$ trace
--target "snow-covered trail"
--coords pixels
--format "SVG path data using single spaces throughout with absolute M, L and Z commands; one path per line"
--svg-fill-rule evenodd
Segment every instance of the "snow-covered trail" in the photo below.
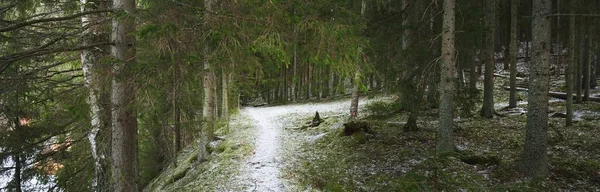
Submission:
M 280 142 L 286 133 L 285 127 L 294 127 L 289 122 L 285 122 L 282 118 L 288 116 L 308 117 L 312 115 L 317 111 L 322 114 L 341 114 L 349 112 L 350 100 L 346 99 L 324 103 L 313 103 L 268 107 L 258 107 L 260 108 L 247 107 L 240 112 L 252 118 L 254 126 L 255 152 L 247 161 L 241 176 L 245 180 L 253 186 L 246 188 L 249 191 L 288 191 L 289 186 L 285 186 L 285 182 L 280 177 L 280 169 L 283 164 L 281 161 L 283 155 Z M 370 102 L 370 100 L 361 100 L 360 105 Z

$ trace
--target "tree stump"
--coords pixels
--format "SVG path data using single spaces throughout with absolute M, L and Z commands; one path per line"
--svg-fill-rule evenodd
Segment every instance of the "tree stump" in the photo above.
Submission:
M 372 133 L 371 128 L 368 123 L 360 121 L 350 121 L 350 122 L 343 124 L 344 128 L 343 134 L 345 135 L 343 136 L 348 136 L 352 135 L 356 133 L 362 132 L 367 133 Z
M 313 119 L 309 124 L 309 127 L 316 127 L 320 125 L 323 121 L 323 119 L 321 119 L 319 114 L 318 111 L 317 111 Z

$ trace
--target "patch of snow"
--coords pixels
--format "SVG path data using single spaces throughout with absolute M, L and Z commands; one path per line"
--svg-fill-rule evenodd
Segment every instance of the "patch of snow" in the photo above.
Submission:
M 326 135 L 328 134 L 326 133 L 320 133 L 320 134 L 312 136 L 308 136 L 307 138 L 308 142 L 312 143 Z
M 297 104 L 281 106 L 259 107 L 244 107 L 241 112 L 247 114 L 254 122 L 255 153 L 248 160 L 240 178 L 244 180 L 247 184 L 246 191 L 287 191 L 280 177 L 282 164 L 281 159 L 282 152 L 280 148 L 282 136 L 285 127 L 291 125 L 286 125 L 285 117 L 305 116 L 308 117 L 313 115 L 317 111 L 323 116 L 328 116 L 339 115 L 348 116 L 350 107 L 350 99 L 324 103 L 315 103 Z M 362 106 L 375 100 L 388 98 L 366 99 L 362 97 L 358 105 Z M 325 133 L 310 137 L 309 139 L 316 140 L 326 135 Z

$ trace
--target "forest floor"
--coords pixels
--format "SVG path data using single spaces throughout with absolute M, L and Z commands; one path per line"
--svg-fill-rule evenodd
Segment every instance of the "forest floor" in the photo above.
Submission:
M 519 107 L 515 110 L 501 110 L 507 105 L 508 91 L 502 90 L 507 80 L 497 77 L 495 92 L 496 110 L 506 116 L 496 116 L 492 119 L 484 119 L 475 114 L 472 118 L 462 114 L 455 119 L 455 142 L 460 152 L 441 157 L 434 155 L 437 123 L 437 109 L 424 109 L 418 119 L 419 132 L 403 132 L 402 127 L 407 118 L 405 112 L 398 111 L 397 97 L 361 97 L 360 119 L 369 123 L 374 133 L 361 133 L 342 137 L 343 125 L 348 120 L 349 98 L 323 102 L 251 108 L 244 108 L 230 119 L 229 124 L 218 130 L 217 134 L 226 137 L 223 141 L 213 143 L 213 153 L 207 163 L 195 164 L 197 153 L 196 146 L 187 147 L 178 158 L 177 166 L 173 165 L 150 184 L 145 191 L 369 191 L 430 191 L 434 190 L 455 191 L 600 191 L 600 103 L 590 102 L 575 105 L 575 126 L 564 127 L 564 118 L 551 117 L 556 113 L 564 113 L 564 101 L 556 99 L 550 100 L 548 151 L 550 175 L 547 179 L 539 182 L 526 182 L 518 173 L 518 164 L 524 143 L 526 118 L 526 92 L 519 93 Z M 306 128 L 306 122 L 312 119 L 317 110 L 325 122 L 316 127 Z M 560 91 L 561 83 L 557 78 L 553 83 L 553 90 Z M 600 89 L 594 89 L 592 95 L 600 95 Z

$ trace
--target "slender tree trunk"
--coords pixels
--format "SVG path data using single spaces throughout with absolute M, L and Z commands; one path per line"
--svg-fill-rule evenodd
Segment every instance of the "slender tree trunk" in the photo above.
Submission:
M 351 99 L 350 114 L 351 119 L 353 119 L 357 117 L 358 113 L 358 107 L 360 94 L 360 90 L 359 87 L 361 79 L 360 76 L 360 72 L 356 71 L 354 75 L 353 82 L 352 95 Z
M 575 23 L 575 17 L 570 17 L 569 26 L 569 45 L 568 52 L 569 60 L 565 72 L 566 92 L 567 96 L 566 103 L 566 117 L 565 122 L 566 126 L 571 126 L 573 123 L 572 119 L 573 119 L 573 78 L 574 68 L 576 65 L 576 51 L 575 53 L 576 46 Z M 570 9 L 572 14 L 576 13 L 575 12 L 576 6 L 576 1 L 571 1 Z
M 590 38 L 588 34 L 587 33 L 587 27 L 584 33 L 585 35 L 582 45 L 582 52 L 581 57 L 583 81 L 582 85 L 583 87 L 583 101 L 587 101 L 589 100 L 590 92 L 590 76 L 591 66 L 589 58 L 590 46 L 589 47 L 590 42 Z
M 517 36 L 518 32 L 518 12 L 519 8 L 520 0 L 511 0 L 511 16 L 510 39 L 510 54 L 509 52 L 510 60 L 510 84 L 509 103 L 509 107 L 513 108 L 517 106 L 517 101 L 516 80 L 518 53 L 518 40 Z
M 438 138 L 436 148 L 438 154 L 449 152 L 455 149 L 452 135 L 454 110 L 454 100 L 456 75 L 455 62 L 455 47 L 454 43 L 455 39 L 455 9 L 454 0 L 444 0 L 444 7 L 443 28 L 441 53 L 442 51 L 442 63 L 440 73 L 441 76 L 440 81 L 440 100 Z
M 200 132 L 199 151 L 198 161 L 201 162 L 205 161 L 207 159 L 208 153 L 206 146 L 211 140 L 213 137 L 213 133 L 215 117 L 215 104 L 214 93 L 216 85 L 214 72 L 214 68 L 210 62 L 210 49 L 208 45 L 205 45 L 204 50 L 203 69 L 204 67 L 203 82 L 204 97 L 203 108 L 203 112 L 202 114 L 204 122 L 204 126 Z M 204 3 L 207 11 L 204 15 L 205 28 L 209 27 L 210 12 L 211 12 L 214 4 L 214 0 L 205 0 Z
M 485 61 L 485 71 L 484 88 L 484 92 L 483 105 L 481 111 L 481 116 L 485 118 L 493 118 L 494 110 L 493 89 L 494 91 L 494 75 L 493 77 L 495 63 L 494 54 L 495 25 L 496 11 L 496 0 L 486 0 L 485 2 L 486 10 L 485 19 L 488 30 L 486 33 L 485 54 L 486 54 Z
M 322 79 L 321 90 L 322 94 L 321 97 L 324 98 L 328 98 L 330 95 L 330 91 L 329 87 L 330 81 L 330 66 L 325 66 L 322 75 L 321 73 Z
M 298 92 L 297 88 L 299 83 L 299 77 L 297 71 L 297 49 L 295 44 L 294 48 L 293 59 L 293 67 L 292 86 L 291 90 L 292 92 L 292 102 L 296 102 L 298 98 Z
M 15 171 L 13 177 L 14 177 L 12 183 L 13 181 L 14 186 L 10 187 L 12 188 L 16 191 L 14 192 L 22 192 L 22 182 L 23 184 L 21 173 L 22 175 L 22 159 L 20 158 L 20 154 L 15 154 L 17 155 L 13 155 L 13 160 L 15 164 Z
M 473 59 L 475 58 L 470 58 L 468 61 L 470 62 L 469 75 L 469 90 L 473 92 L 478 92 L 476 87 L 478 79 L 478 74 L 476 71 L 477 62 Z M 475 52 L 474 49 L 471 49 L 470 52 L 473 53 Z
M 222 108 L 221 106 L 222 117 L 224 117 L 226 118 L 226 120 L 229 115 L 229 102 L 228 104 L 229 96 L 229 81 L 231 74 L 226 71 L 226 69 L 222 69 L 222 100 Z
M 114 64 L 112 84 L 112 154 L 112 173 L 113 191 L 119 192 L 134 191 L 138 191 L 137 126 L 136 113 L 134 109 L 135 99 L 135 80 L 131 79 L 133 66 L 135 63 L 135 40 L 133 36 L 135 29 L 135 21 L 133 15 L 136 5 L 135 0 L 113 0 L 113 8 L 116 10 L 123 10 L 128 14 L 124 17 L 120 17 L 113 20 L 113 26 L 112 41 L 116 44 L 112 46 L 112 55 L 118 62 Z
M 356 70 L 354 74 L 353 83 L 351 103 L 350 110 L 350 118 L 353 119 L 357 117 L 358 115 L 358 108 L 360 93 L 360 86 L 359 88 L 361 81 L 361 75 L 360 71 Z M 361 2 L 361 16 L 365 17 L 364 16 L 366 9 L 366 2 L 367 1 L 363 0 Z
M 91 129 L 88 135 L 88 140 L 90 143 L 91 151 L 94 162 L 94 174 L 91 187 L 93 191 L 107 191 L 110 189 L 109 180 L 109 175 L 104 167 L 106 164 L 106 153 L 103 152 L 109 142 L 102 142 L 108 140 L 103 133 L 107 133 L 109 128 L 106 121 L 105 114 L 108 110 L 101 100 L 101 97 L 107 97 L 107 94 L 101 82 L 103 77 L 99 72 L 101 67 L 99 61 L 103 54 L 96 50 L 89 50 L 83 50 L 81 54 L 81 60 L 84 77 L 84 83 L 89 92 L 87 102 L 90 107 L 90 123 Z M 96 43 L 102 40 L 108 32 L 103 31 L 99 23 L 102 18 L 100 15 L 86 15 L 81 17 L 82 23 L 82 27 L 84 28 L 82 40 L 84 46 Z M 93 10 L 104 9 L 108 8 L 108 4 L 95 0 L 80 0 L 80 7 L 82 12 Z
M 583 40 L 583 36 L 586 34 L 578 33 L 576 39 L 577 37 L 577 45 L 580 45 L 577 49 L 577 53 L 576 54 L 578 58 L 576 62 L 577 64 L 575 68 L 575 91 L 577 96 L 576 97 L 576 103 L 582 103 L 582 98 L 583 100 L 582 93 L 582 67 L 583 69 L 582 63 L 583 57 L 579 54 L 583 51 L 581 46 Z M 583 19 L 578 19 L 580 20 L 575 22 L 580 26 L 578 30 L 581 32 L 582 30 L 583 32 L 584 26 Z
M 530 67 L 529 79 L 528 104 L 526 135 L 525 148 L 523 152 L 521 170 L 527 177 L 537 179 L 546 179 L 548 172 L 547 142 L 548 114 L 548 95 L 549 87 L 550 43 L 550 35 L 551 25 L 550 18 L 546 16 L 551 12 L 552 0 L 533 0 L 532 40 L 534 53 Z

